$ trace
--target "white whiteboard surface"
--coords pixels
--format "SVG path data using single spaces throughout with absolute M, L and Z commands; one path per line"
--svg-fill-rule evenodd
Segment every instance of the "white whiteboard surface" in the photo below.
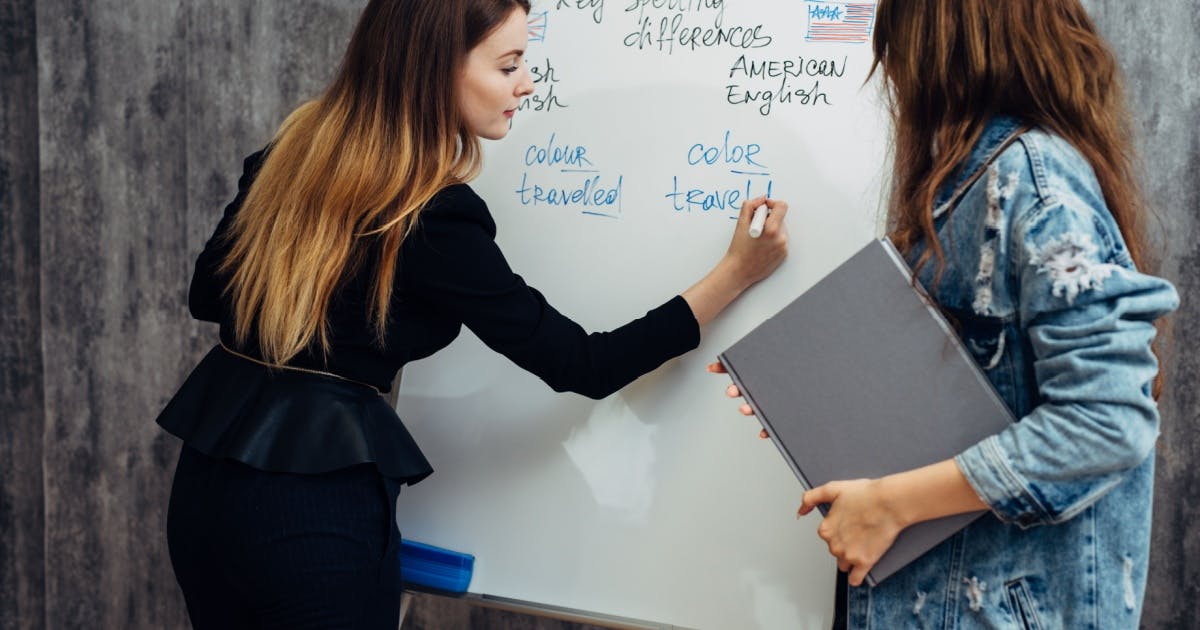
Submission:
M 602 402 L 555 392 L 486 347 L 468 332 L 435 357 L 406 366 L 397 409 L 435 468 L 435 475 L 402 493 L 398 519 L 403 536 L 476 555 L 472 592 L 692 628 L 827 628 L 832 618 L 835 564 L 815 532 L 818 518 L 794 519 L 803 490 L 771 442 L 757 439 L 757 422 L 740 416 L 723 393 L 729 379 L 704 372 L 720 351 L 794 298 L 878 233 L 888 124 L 875 83 L 863 86 L 871 61 L 869 38 L 874 5 L 794 0 L 556 0 L 534 3 L 527 59 L 540 83 L 505 140 L 487 145 L 484 172 L 472 186 L 487 201 L 499 227 L 498 241 L 513 268 L 560 310 L 591 331 L 609 330 L 645 313 L 700 279 L 725 252 L 741 197 L 767 191 L 789 202 L 790 256 L 779 272 L 747 293 L 703 332 L 701 348 L 669 363 Z M 703 207 L 704 196 L 721 191 L 731 208 Z M 739 103 L 760 91 L 771 91 L 774 100 Z M 718 30 L 736 43 L 716 42 Z

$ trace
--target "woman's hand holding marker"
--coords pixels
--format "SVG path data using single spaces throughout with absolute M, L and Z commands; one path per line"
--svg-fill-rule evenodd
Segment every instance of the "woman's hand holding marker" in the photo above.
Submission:
M 787 253 L 787 230 L 784 221 L 789 206 L 785 201 L 770 199 L 765 196 L 755 198 L 746 200 L 742 205 L 737 224 L 726 258 L 735 264 L 741 278 L 746 281 L 747 287 L 765 278 L 781 264 Z M 753 233 L 755 216 L 761 216 L 762 225 L 757 238 Z
M 786 202 L 762 196 L 743 202 L 728 250 L 723 258 L 705 278 L 682 294 L 691 308 L 698 323 L 703 326 L 745 290 L 768 276 L 778 268 L 787 255 L 787 230 L 784 221 L 788 207 Z M 760 236 L 752 237 L 751 230 L 756 207 L 761 208 L 763 216 Z

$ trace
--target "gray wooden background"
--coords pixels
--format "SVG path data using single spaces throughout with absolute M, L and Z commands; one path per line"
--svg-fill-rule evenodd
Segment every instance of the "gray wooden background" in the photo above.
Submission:
M 362 0 L 0 0 L 0 628 L 179 628 L 188 625 L 164 546 L 165 507 L 178 444 L 151 421 L 216 332 L 189 319 L 184 306 L 190 265 L 235 187 L 242 157 L 264 144 L 287 111 L 323 86 L 343 50 Z M 1144 626 L 1150 628 L 1197 628 L 1200 603 L 1200 435 L 1195 431 L 1200 408 L 1195 389 L 1200 361 L 1191 351 L 1200 339 L 1200 187 L 1195 180 L 1200 169 L 1200 9 L 1194 0 L 1084 0 L 1122 58 L 1137 119 L 1148 195 L 1161 215 L 1163 273 L 1178 285 L 1183 298 L 1166 367 L 1173 385 L 1163 402 L 1164 428 L 1160 444 L 1154 540 Z M 416 627 L 566 628 L 574 626 L 464 608 L 452 602 L 422 598 L 413 613 Z

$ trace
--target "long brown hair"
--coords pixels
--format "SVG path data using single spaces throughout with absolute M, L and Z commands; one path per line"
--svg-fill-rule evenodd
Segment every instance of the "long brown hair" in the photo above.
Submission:
M 329 352 L 327 310 L 339 282 L 362 263 L 364 239 L 377 239 L 378 255 L 369 307 L 377 338 L 383 343 L 400 245 L 414 227 L 420 210 L 445 186 L 474 178 L 481 160 L 479 140 L 464 123 L 456 100 L 455 81 L 470 51 L 515 10 L 529 11 L 529 0 L 371 0 L 360 18 L 337 74 L 320 98 L 299 106 L 282 124 L 230 232 L 231 249 L 220 270 L 231 277 L 227 290 L 234 303 L 235 336 L 241 346 L 256 332 L 262 357 L 273 364 L 285 363 L 317 341 L 324 352 Z
M 944 254 L 934 231 L 932 213 L 936 191 L 954 175 L 980 137 L 988 120 L 998 114 L 1009 114 L 1058 135 L 1070 142 L 1090 162 L 1135 264 L 1145 265 L 1144 205 L 1134 174 L 1134 156 L 1129 113 L 1124 99 L 1116 60 L 1078 0 L 879 0 L 874 40 L 874 70 L 883 70 L 895 126 L 894 168 L 889 213 L 889 237 L 904 251 L 923 238 L 930 246 L 920 263 L 932 256 L 944 265 Z
M 938 189 L 955 176 L 993 115 L 1007 114 L 1058 135 L 1075 147 L 1091 165 L 1135 265 L 1144 270 L 1155 262 L 1147 259 L 1146 209 L 1136 178 L 1131 124 L 1115 57 L 1078 0 L 880 0 L 877 9 L 872 73 L 882 70 L 894 124 L 893 168 L 888 217 L 889 238 L 905 253 L 922 240 L 928 245 L 917 262 L 918 269 L 936 258 L 935 283 L 945 266 L 945 254 L 934 229 L 933 206 Z M 1155 383 L 1156 397 L 1161 388 L 1161 377 Z

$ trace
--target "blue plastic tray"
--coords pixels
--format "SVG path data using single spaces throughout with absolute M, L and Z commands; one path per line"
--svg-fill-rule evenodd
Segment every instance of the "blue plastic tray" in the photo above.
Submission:
M 468 589 L 473 572 L 474 556 L 402 538 L 400 551 L 401 577 L 404 583 L 455 593 L 464 593 Z

